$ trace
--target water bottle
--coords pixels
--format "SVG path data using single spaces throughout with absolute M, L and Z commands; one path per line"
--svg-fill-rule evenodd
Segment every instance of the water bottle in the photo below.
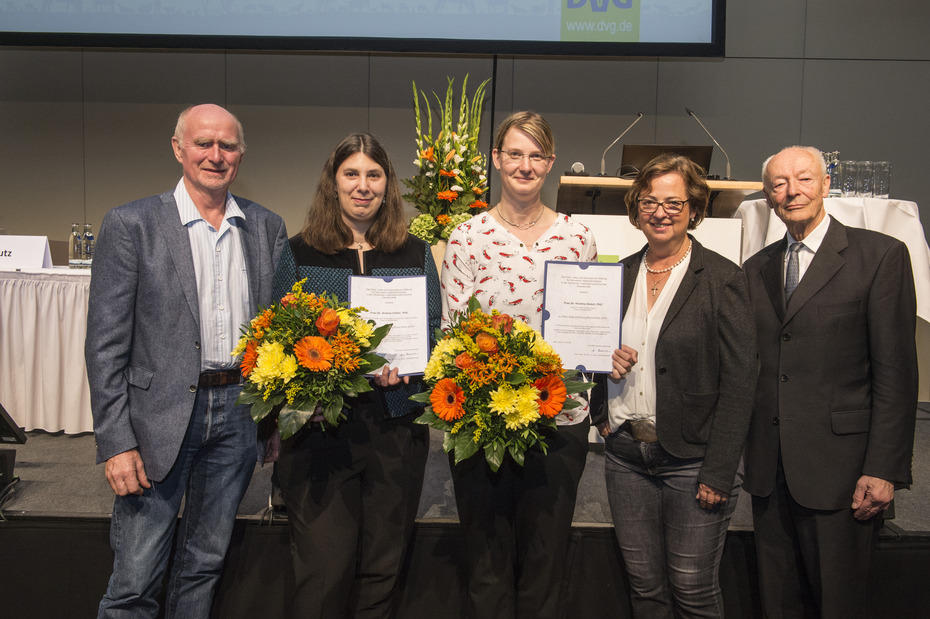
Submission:
M 89 268 L 91 266 L 95 249 L 95 238 L 92 229 L 92 224 L 88 223 L 84 224 L 83 241 L 82 245 L 83 249 L 82 263 L 85 268 Z
M 71 233 L 68 242 L 68 264 L 70 268 L 80 268 L 83 264 L 83 239 L 79 228 L 80 224 L 76 223 L 72 223 Z

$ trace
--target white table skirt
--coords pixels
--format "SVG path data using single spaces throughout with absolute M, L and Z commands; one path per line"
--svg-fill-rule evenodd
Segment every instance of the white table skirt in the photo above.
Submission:
M 879 231 L 899 239 L 907 245 L 910 255 L 917 296 L 917 316 L 930 323 L 930 252 L 919 216 L 918 205 L 910 201 L 864 198 L 830 198 L 825 200 L 825 208 L 829 214 L 845 225 Z M 742 257 L 743 262 L 764 247 L 782 238 L 786 232 L 786 228 L 763 199 L 742 202 L 733 216 L 743 220 Z
M 41 269 L 27 272 L 0 271 L 0 397 L 0 401 L 15 421 L 28 431 L 38 429 L 54 432 L 78 433 L 93 431 L 89 389 L 83 351 L 85 339 L 90 276 L 90 270 Z

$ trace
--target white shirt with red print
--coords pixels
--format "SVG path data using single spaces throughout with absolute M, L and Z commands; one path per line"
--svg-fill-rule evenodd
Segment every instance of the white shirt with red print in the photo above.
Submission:
M 457 227 L 450 235 L 441 270 L 442 302 L 442 323 L 444 327 L 449 323 L 450 313 L 465 311 L 469 298 L 474 294 L 485 311 L 496 309 L 526 323 L 537 331 L 541 329 L 543 301 L 544 265 L 547 260 L 590 262 L 598 260 L 594 235 L 585 225 L 559 213 L 556 220 L 537 240 L 532 246 L 527 246 L 488 213 L 480 213 Z M 559 414 L 556 420 L 559 425 L 579 423 L 588 415 L 588 403 L 582 400 L 583 406 Z

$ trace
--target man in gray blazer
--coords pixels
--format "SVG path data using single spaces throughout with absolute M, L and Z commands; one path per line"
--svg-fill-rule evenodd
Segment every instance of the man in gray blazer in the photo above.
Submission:
M 753 497 L 753 516 L 763 609 L 769 618 L 806 616 L 805 609 L 825 618 L 869 617 L 868 582 L 871 553 L 881 522 L 895 489 L 909 485 L 917 398 L 916 321 L 915 288 L 906 245 L 884 234 L 844 226 L 825 213 L 823 199 L 831 183 L 819 150 L 806 147 L 790 147 L 769 158 L 763 168 L 764 191 L 771 207 L 788 228 L 787 237 L 761 250 L 744 264 L 757 328 L 760 374 L 745 457 L 745 488 Z
M 171 146 L 184 174 L 174 190 L 115 208 L 106 214 L 101 225 L 92 273 L 85 352 L 94 421 L 98 463 L 102 461 L 115 496 L 110 535 L 114 558 L 113 574 L 99 608 L 99 617 L 154 617 L 159 613 L 157 598 L 170 552 L 182 498 L 185 502 L 167 590 L 165 617 L 208 617 L 240 501 L 250 481 L 256 457 L 255 429 L 246 407 L 234 404 L 240 391 L 240 372 L 231 353 L 238 339 L 240 326 L 270 301 L 275 264 L 288 238 L 281 218 L 255 203 L 229 194 L 245 149 L 242 125 L 224 108 L 210 104 L 191 107 L 180 113 Z

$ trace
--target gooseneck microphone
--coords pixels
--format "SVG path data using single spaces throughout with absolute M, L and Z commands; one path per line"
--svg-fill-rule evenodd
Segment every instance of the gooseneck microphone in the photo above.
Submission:
M 607 152 L 636 124 L 637 124 L 645 114 L 638 111 L 637 116 L 629 126 L 607 146 L 603 152 L 600 164 L 600 176 L 605 176 L 605 171 L 606 165 L 605 160 Z
M 706 127 L 698 117 L 694 111 L 687 107 L 685 107 L 687 114 L 695 120 L 723 154 L 726 160 L 726 167 L 725 180 L 731 179 L 731 167 L 729 158 L 725 150 Z

